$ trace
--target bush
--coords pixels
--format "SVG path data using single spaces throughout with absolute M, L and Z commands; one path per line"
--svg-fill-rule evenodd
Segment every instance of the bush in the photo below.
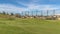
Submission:
M 56 18 L 46 18 L 46 20 L 56 20 Z
M 15 18 L 11 17 L 9 17 L 8 20 L 15 20 Z
M 21 15 L 17 13 L 18 14 L 15 14 L 16 17 L 21 18 Z

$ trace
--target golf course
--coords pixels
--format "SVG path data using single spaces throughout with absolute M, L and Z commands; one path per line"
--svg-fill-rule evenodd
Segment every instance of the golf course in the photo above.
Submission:
M 5 18 L 0 18 L 0 34 L 60 34 L 60 21 L 58 20 L 44 20 L 33 18 L 17 18 L 13 19 Z

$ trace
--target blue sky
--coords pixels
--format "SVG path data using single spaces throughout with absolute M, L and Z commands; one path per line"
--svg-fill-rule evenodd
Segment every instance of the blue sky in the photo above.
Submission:
M 59 10 L 60 8 L 60 0 L 0 0 L 0 11 L 13 12 L 17 12 L 26 11 L 30 11 L 35 9 L 38 10 L 52 10 L 56 9 Z M 58 11 L 58 13 L 59 13 L 59 12 Z

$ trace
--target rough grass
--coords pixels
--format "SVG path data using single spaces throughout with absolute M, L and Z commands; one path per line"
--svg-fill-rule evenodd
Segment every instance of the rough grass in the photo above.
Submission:
M 32 19 L 28 18 L 28 19 L 17 18 L 14 20 L 9 20 L 6 18 L 0 18 L 0 34 L 60 34 L 60 21 L 58 20 L 44 20 L 36 19 Z

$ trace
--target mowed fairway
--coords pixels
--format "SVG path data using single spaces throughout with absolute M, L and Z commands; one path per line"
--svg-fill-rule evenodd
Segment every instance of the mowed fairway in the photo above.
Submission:
M 16 20 L 9 20 L 6 18 L 0 18 L 0 34 L 60 34 L 60 21 L 58 20 L 45 20 L 35 19 L 25 18 L 27 19 L 18 18 L 14 19 Z

